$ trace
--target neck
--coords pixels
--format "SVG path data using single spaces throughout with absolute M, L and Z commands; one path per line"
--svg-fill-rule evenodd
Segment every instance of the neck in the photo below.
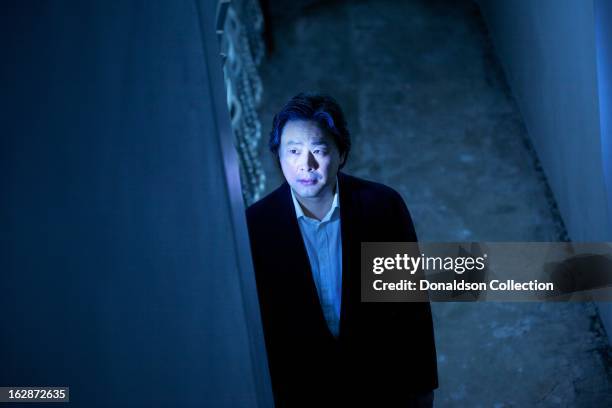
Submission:
M 325 193 L 318 197 L 310 197 L 306 198 L 295 195 L 306 216 L 319 220 L 323 219 L 330 209 L 332 205 L 335 192 L 335 185 L 331 190 L 327 190 Z

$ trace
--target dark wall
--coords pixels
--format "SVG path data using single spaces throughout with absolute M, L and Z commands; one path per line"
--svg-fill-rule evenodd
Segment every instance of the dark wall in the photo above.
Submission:
M 552 190 L 571 239 L 575 241 L 612 241 L 612 175 L 611 156 L 612 138 L 608 121 L 612 114 L 609 100 L 611 93 L 610 57 L 612 16 L 610 1 L 554 0 L 533 1 L 529 0 L 478 0 L 499 56 Z M 601 303 L 599 307 L 608 332 L 612 333 L 612 303 Z
M 213 23 L 214 2 L 17 2 L 4 3 L 0 25 L 3 54 L 0 165 L 1 228 L 0 285 L 0 386 L 70 386 L 71 406 L 270 406 L 271 400 L 235 160 L 230 138 Z
M 480 0 L 480 5 L 505 71 L 524 118 L 527 128 L 554 194 L 570 236 L 575 241 L 612 240 L 612 218 L 608 211 L 602 159 L 602 139 L 600 131 L 600 108 L 598 97 L 597 61 L 595 37 L 595 19 L 593 2 L 572 0 L 518 1 L 496 1 Z

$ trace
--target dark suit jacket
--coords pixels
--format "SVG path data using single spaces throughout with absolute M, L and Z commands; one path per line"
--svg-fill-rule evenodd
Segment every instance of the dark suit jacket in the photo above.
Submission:
M 247 209 L 247 219 L 272 384 L 276 406 L 347 406 L 352 403 L 371 403 L 375 406 L 392 406 L 408 399 L 408 393 L 432 390 L 438 386 L 436 356 L 430 306 L 428 302 L 418 303 L 361 303 L 360 298 L 360 243 L 391 241 L 416 242 L 416 235 L 409 213 L 400 195 L 389 187 L 339 173 L 342 250 L 342 295 L 339 338 L 335 339 L 329 330 L 320 305 L 307 254 L 298 225 L 289 187 L 287 183 Z

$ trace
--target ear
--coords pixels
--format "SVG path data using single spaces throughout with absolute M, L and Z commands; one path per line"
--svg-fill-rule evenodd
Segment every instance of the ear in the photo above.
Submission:
M 340 161 L 339 168 L 342 168 L 345 164 L 347 156 L 346 152 L 345 152 L 340 155 Z

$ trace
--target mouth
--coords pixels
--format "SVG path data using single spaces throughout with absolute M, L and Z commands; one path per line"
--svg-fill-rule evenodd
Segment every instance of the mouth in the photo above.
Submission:
M 302 185 L 306 186 L 313 185 L 317 183 L 317 180 L 315 179 L 301 179 L 297 181 Z

